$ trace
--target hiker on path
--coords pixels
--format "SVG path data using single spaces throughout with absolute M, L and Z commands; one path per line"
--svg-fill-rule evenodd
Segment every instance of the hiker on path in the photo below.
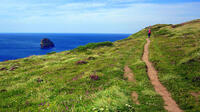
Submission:
M 148 38 L 150 38 L 151 34 L 151 29 L 149 27 L 148 34 Z

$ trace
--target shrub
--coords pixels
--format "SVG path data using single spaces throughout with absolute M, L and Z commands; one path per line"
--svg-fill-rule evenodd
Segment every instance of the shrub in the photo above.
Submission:
M 99 76 L 97 75 L 90 75 L 90 77 L 91 79 L 97 81 L 95 80 L 99 80 Z
M 83 61 L 77 61 L 76 64 L 78 65 L 87 64 L 89 62 Z
M 98 47 L 107 46 L 111 46 L 114 44 L 112 42 L 106 41 L 107 42 L 94 43 L 90 43 L 84 46 L 80 46 L 75 49 L 76 50 L 80 51 L 84 51 L 88 49 L 93 49 Z
M 43 82 L 43 79 L 38 78 L 37 81 L 39 83 Z
M 7 70 L 7 68 L 3 67 L 4 68 L 0 68 L 0 71 Z
M 56 52 L 54 50 L 53 52 L 47 53 L 47 55 L 55 54 Z

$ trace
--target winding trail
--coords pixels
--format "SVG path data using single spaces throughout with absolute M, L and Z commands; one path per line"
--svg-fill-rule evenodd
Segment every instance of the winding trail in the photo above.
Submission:
M 147 42 L 144 47 L 144 53 L 142 59 L 146 64 L 148 71 L 148 76 L 151 82 L 154 87 L 155 91 L 162 96 L 163 99 L 165 104 L 164 108 L 169 112 L 183 112 L 178 106 L 174 100 L 172 99 L 171 95 L 167 90 L 161 83 L 159 80 L 157 73 L 158 74 L 157 72 L 150 61 L 149 61 L 148 57 L 149 53 L 149 48 L 150 42 L 149 38 L 145 39 L 147 40 Z

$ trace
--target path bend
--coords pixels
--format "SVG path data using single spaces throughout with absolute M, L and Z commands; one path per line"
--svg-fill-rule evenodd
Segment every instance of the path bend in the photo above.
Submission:
M 157 71 L 155 69 L 152 64 L 149 60 L 149 48 L 150 42 L 149 38 L 145 39 L 147 40 L 147 42 L 144 47 L 144 53 L 142 59 L 146 64 L 148 71 L 148 76 L 151 82 L 154 87 L 155 91 L 162 96 L 163 99 L 165 104 L 164 108 L 169 112 L 183 112 L 172 98 L 170 93 L 168 91 L 161 83 L 159 80 Z

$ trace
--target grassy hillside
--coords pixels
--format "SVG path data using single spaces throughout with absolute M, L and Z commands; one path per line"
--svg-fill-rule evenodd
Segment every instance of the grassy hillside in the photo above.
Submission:
M 156 93 L 147 76 L 145 63 L 141 59 L 143 52 L 143 47 L 146 42 L 147 30 L 144 29 L 139 32 L 130 36 L 129 38 L 117 41 L 113 43 L 105 42 L 96 44 L 94 43 L 79 47 L 73 50 L 59 53 L 51 53 L 47 55 L 39 56 L 33 56 L 16 60 L 0 62 L 0 112 L 11 112 L 20 111 L 24 112 L 31 111 L 43 111 L 47 112 L 51 111 L 78 112 L 114 112 L 118 111 L 123 112 L 165 112 L 162 98 Z M 192 22 L 182 25 L 156 25 L 152 27 L 153 35 L 150 50 L 150 57 L 159 73 L 159 77 L 161 81 L 167 88 L 171 92 L 173 97 L 183 110 L 194 111 L 194 112 L 200 110 L 198 105 L 200 104 L 196 97 L 192 96 L 191 92 L 200 92 L 200 86 L 199 80 L 200 74 L 200 56 L 199 52 L 200 46 L 200 23 L 198 19 L 197 22 Z M 125 65 L 128 65 L 133 71 L 136 82 L 129 82 L 123 77 Z M 132 101 L 131 94 L 134 90 L 138 95 L 139 105 Z
M 154 30 L 152 41 L 150 49 L 150 58 L 154 65 L 158 71 L 160 80 L 167 88 L 171 93 L 173 97 L 182 109 L 189 112 L 195 112 L 200 111 L 200 20 L 196 20 L 188 22 L 182 24 L 174 25 L 157 25 L 153 26 L 153 30 Z
M 112 112 L 121 111 L 125 112 L 140 111 L 164 111 L 163 106 L 163 102 L 160 96 L 155 92 L 148 79 L 146 72 L 146 65 L 140 60 L 143 53 L 143 47 L 145 43 L 145 35 L 144 37 L 145 30 L 144 30 L 133 35 L 126 39 L 114 42 L 113 44 L 109 42 L 94 44 L 95 43 L 79 47 L 73 50 L 59 53 L 52 53 L 42 56 L 32 56 L 27 58 L 3 62 L 0 63 L 0 86 L 0 112 L 19 111 L 59 111 L 88 112 L 97 111 Z M 137 81 L 133 83 L 127 81 L 123 77 L 124 72 L 123 69 L 126 63 L 133 70 Z M 140 106 L 132 102 L 131 96 L 132 91 L 136 91 L 139 95 Z M 92 80 L 90 75 L 97 76 L 98 80 Z

